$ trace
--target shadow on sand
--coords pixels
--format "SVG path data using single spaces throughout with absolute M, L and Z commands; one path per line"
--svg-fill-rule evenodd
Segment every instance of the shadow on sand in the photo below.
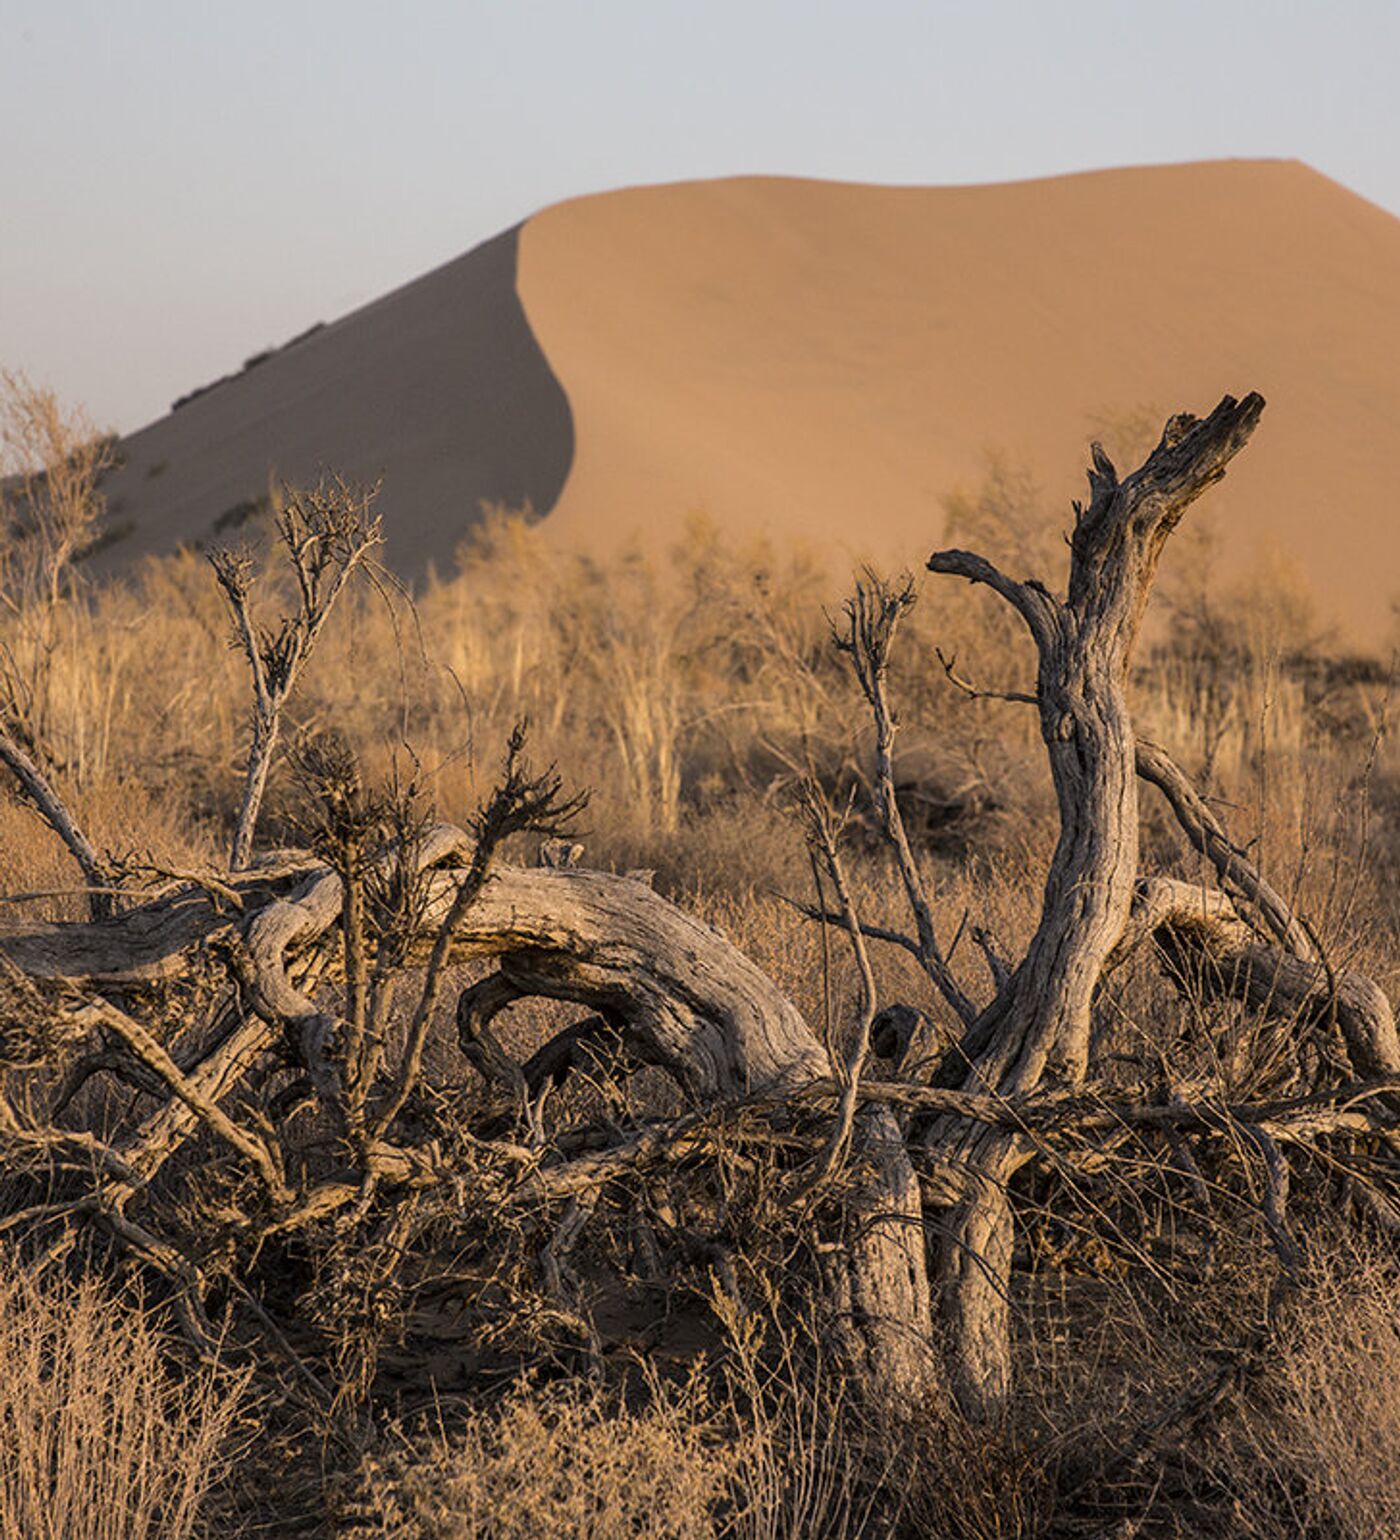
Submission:
M 559 498 L 573 459 L 574 434 L 569 402 L 527 321 L 516 291 L 519 225 L 401 289 L 250 363 L 242 372 L 194 395 L 171 414 L 121 442 L 124 465 L 106 482 L 113 539 L 90 560 L 95 572 L 119 571 L 139 556 L 256 534 L 256 520 L 234 534 L 235 516 L 266 493 L 271 477 L 304 482 L 326 468 L 367 481 L 382 476 L 388 563 L 406 579 L 420 579 L 431 562 L 444 571 L 484 501 L 548 512 Z

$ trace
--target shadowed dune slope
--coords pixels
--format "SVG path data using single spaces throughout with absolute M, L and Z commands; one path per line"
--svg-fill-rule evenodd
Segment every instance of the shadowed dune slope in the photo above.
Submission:
M 1271 404 L 1253 444 L 1198 514 L 1219 527 L 1224 565 L 1237 571 L 1265 553 L 1287 552 L 1336 618 L 1367 642 L 1383 637 L 1400 580 L 1396 455 L 1400 447 L 1400 222 L 1298 162 L 1236 162 L 1110 171 L 983 188 L 883 188 L 778 179 L 742 179 L 631 190 L 555 206 L 525 224 L 519 282 L 526 313 L 571 401 L 577 458 L 553 518 L 561 537 L 591 541 L 647 527 L 671 536 L 695 509 L 734 529 L 802 530 L 815 541 L 916 565 L 941 537 L 940 495 L 980 477 L 989 448 L 1027 465 L 1067 525 L 1096 423 L 1142 408 L 1208 410 L 1223 393 L 1259 389 Z
M 989 449 L 1032 470 L 1057 521 L 1081 489 L 1087 442 L 1105 421 L 1212 406 L 1224 392 L 1262 391 L 1271 403 L 1257 438 L 1198 516 L 1218 528 L 1227 572 L 1282 552 L 1315 587 L 1328 614 L 1365 642 L 1383 639 L 1400 582 L 1395 455 L 1400 439 L 1400 222 L 1296 161 L 1239 161 L 1111 171 L 979 188 L 890 188 L 750 177 L 621 191 L 558 204 L 483 247 L 266 359 L 126 441 L 127 467 L 111 481 L 115 522 L 133 527 L 99 559 L 109 567 L 189 539 L 209 543 L 221 514 L 266 487 L 269 470 L 297 479 L 328 465 L 366 477 L 384 472 L 391 561 L 409 578 L 448 559 L 482 499 L 532 502 L 564 540 L 598 548 L 640 537 L 669 544 L 695 511 L 734 531 L 798 531 L 825 548 L 914 566 L 942 537 L 941 497 L 980 478 Z
M 239 538 L 235 507 L 266 492 L 271 475 L 302 482 L 329 468 L 365 481 L 383 477 L 389 562 L 407 577 L 420 577 L 430 560 L 445 568 L 483 500 L 550 508 L 568 472 L 574 444 L 568 405 L 521 312 L 516 289 L 517 226 L 430 274 L 274 353 L 251 369 L 216 385 L 121 444 L 126 464 L 106 485 L 115 539 L 94 561 L 109 571 L 140 554 Z

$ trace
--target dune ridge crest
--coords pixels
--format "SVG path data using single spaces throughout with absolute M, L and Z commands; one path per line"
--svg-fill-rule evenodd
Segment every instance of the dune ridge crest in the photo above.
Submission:
M 1400 582 L 1400 534 L 1392 512 L 1395 432 L 1400 420 L 1400 221 L 1295 160 L 1242 160 L 1110 170 L 988 186 L 892 187 L 756 176 L 642 187 L 572 199 L 525 220 L 505 262 L 470 254 L 299 343 L 131 438 L 121 486 L 134 527 L 107 560 L 206 536 L 219 512 L 264 485 L 270 458 L 284 474 L 305 475 L 321 462 L 384 477 L 392 562 L 409 577 L 448 562 L 481 497 L 534 504 L 563 540 L 601 548 L 633 538 L 672 543 L 695 511 L 735 531 L 799 532 L 817 546 L 914 564 L 941 539 L 943 496 L 982 477 L 989 449 L 1029 469 L 1062 519 L 1082 486 L 1083 448 L 1096 431 L 1147 409 L 1207 411 L 1225 392 L 1261 391 L 1271 407 L 1253 452 L 1211 510 L 1225 573 L 1280 553 L 1308 577 L 1328 615 L 1355 639 L 1376 644 L 1388 631 Z

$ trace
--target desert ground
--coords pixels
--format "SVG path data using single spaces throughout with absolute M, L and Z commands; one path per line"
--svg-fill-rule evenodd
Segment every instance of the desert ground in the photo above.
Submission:
M 887 189 L 756 178 L 638 189 L 560 204 L 431 275 L 258 361 L 122 441 L 33 383 L 5 376 L 0 636 L 0 1534 L 60 1540 L 163 1536 L 532 1537 L 1365 1537 L 1400 1534 L 1399 1111 L 1400 831 L 1387 452 L 1400 391 L 1397 222 L 1295 162 L 1224 162 L 981 188 Z

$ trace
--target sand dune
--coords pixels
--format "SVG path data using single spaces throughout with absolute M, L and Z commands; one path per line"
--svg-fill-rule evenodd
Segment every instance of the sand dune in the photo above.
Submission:
M 940 537 L 939 494 L 979 476 L 987 447 L 1026 461 L 1067 518 L 1095 421 L 1153 402 L 1164 411 L 1208 408 L 1226 391 L 1260 390 L 1271 403 L 1258 436 L 1212 501 L 1231 566 L 1272 544 L 1292 554 L 1341 615 L 1374 636 L 1400 588 L 1400 527 L 1395 490 L 1400 431 L 1400 222 L 1296 162 L 1238 162 L 1106 172 L 996 187 L 892 189 L 759 179 L 637 190 L 559 205 L 525 225 L 519 282 L 526 312 L 569 396 L 579 448 L 554 517 L 562 534 L 585 536 L 602 524 L 671 526 L 688 509 L 703 508 L 725 523 L 803 528 L 816 540 L 900 548 L 912 562 Z
M 733 529 L 801 530 L 814 541 L 916 564 L 940 538 L 942 494 L 979 476 L 988 448 L 1028 464 L 1063 517 L 1082 484 L 1083 448 L 1098 421 L 1143 408 L 1207 410 L 1226 391 L 1260 390 L 1271 402 L 1259 435 L 1212 503 L 1234 571 L 1271 548 L 1291 554 L 1354 637 L 1380 639 L 1400 588 L 1400 527 L 1393 501 L 1400 409 L 1400 222 L 1297 162 L 1224 162 L 1103 172 L 992 187 L 882 188 L 759 177 L 638 189 L 572 200 L 529 219 L 520 230 L 517 288 L 527 327 L 503 323 L 506 252 L 498 252 L 486 286 L 470 277 L 478 252 L 348 318 L 133 437 L 121 485 L 137 527 L 110 558 L 206 533 L 219 511 L 262 484 L 269 459 L 297 475 L 321 460 L 384 473 L 394 561 L 409 574 L 449 555 L 477 496 L 532 497 L 564 539 L 598 546 L 638 533 L 670 541 L 697 509 Z M 479 466 L 505 443 L 489 494 Z M 159 456 L 171 466 L 154 480 L 144 470 Z
M 424 277 L 273 354 L 123 441 L 124 468 L 106 484 L 115 539 L 95 560 L 100 570 L 116 570 L 143 554 L 238 538 L 249 530 L 237 523 L 239 506 L 266 493 L 271 478 L 308 481 L 327 468 L 369 482 L 382 475 L 392 563 L 410 577 L 419 576 L 430 559 L 446 566 L 484 500 L 552 507 L 567 474 L 573 447 L 569 406 L 522 314 L 515 286 L 518 226 Z

